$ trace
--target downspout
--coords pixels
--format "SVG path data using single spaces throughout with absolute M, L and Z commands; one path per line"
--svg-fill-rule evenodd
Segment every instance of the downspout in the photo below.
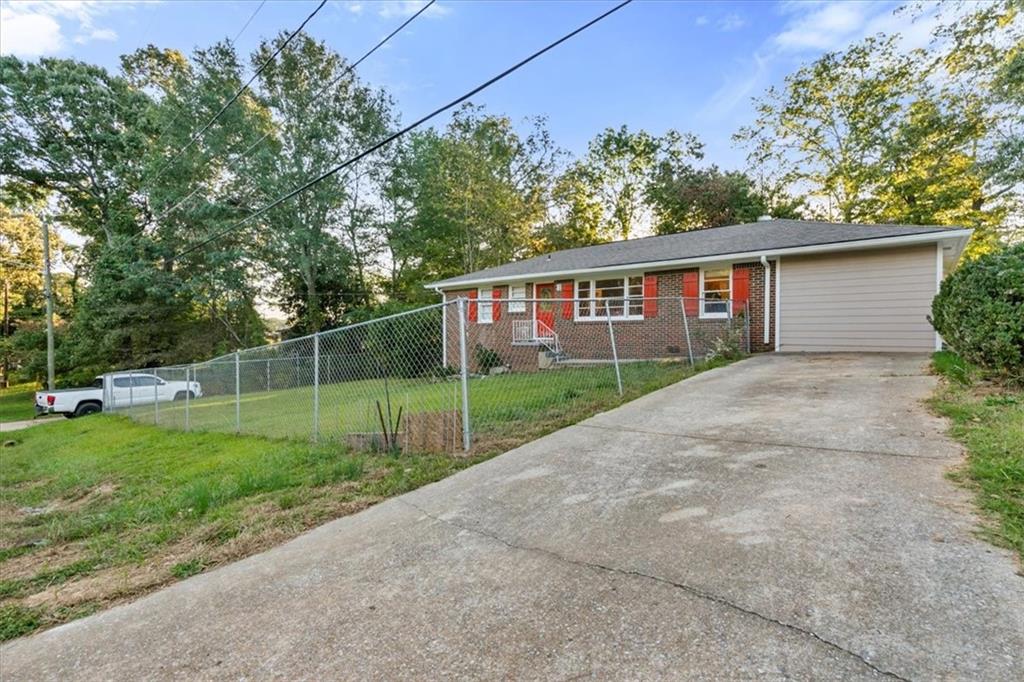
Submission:
M 447 322 L 448 314 L 447 305 L 441 306 L 442 318 L 442 368 L 447 368 L 448 364 L 448 354 L 447 350 L 448 342 L 448 326 Z M 436 286 L 432 289 L 441 296 L 443 305 L 447 303 L 446 293 Z
M 768 345 L 770 341 L 770 335 L 769 331 L 770 321 L 771 279 L 770 274 L 771 270 L 769 262 L 765 255 L 760 255 L 760 262 L 764 269 L 764 291 L 763 334 L 763 344 Z

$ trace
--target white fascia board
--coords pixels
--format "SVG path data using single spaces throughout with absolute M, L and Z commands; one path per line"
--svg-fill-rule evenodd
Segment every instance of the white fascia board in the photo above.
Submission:
M 473 288 L 479 284 L 545 281 L 563 278 L 574 278 L 582 275 L 639 271 L 651 271 L 698 265 L 709 263 L 757 260 L 763 255 L 770 258 L 774 256 L 811 254 L 907 245 L 955 240 L 957 258 L 973 232 L 971 228 L 900 236 L 868 239 L 813 245 L 721 254 L 710 256 L 705 256 L 589 268 L 473 279 L 445 285 L 445 289 Z M 436 283 L 425 284 L 424 288 L 437 290 L 442 287 Z

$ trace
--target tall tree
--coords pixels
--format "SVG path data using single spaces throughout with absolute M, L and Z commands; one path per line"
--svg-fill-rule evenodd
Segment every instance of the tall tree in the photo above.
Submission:
M 664 163 L 656 172 L 646 192 L 654 210 L 656 234 L 663 234 L 756 221 L 758 217 L 767 214 L 777 218 L 795 218 L 800 216 L 801 201 L 780 193 L 770 195 L 759 191 L 754 181 L 745 174 L 737 171 L 722 172 L 715 166 L 698 169 L 689 164 Z
M 516 131 L 509 119 L 484 113 L 480 108 L 468 104 L 456 112 L 444 131 L 429 130 L 413 135 L 396 166 L 386 189 L 394 214 L 409 216 L 407 225 L 390 224 L 387 235 L 392 259 L 404 263 L 403 282 L 394 282 L 394 288 L 410 293 L 422 282 L 497 265 L 530 253 L 534 234 L 545 218 L 550 180 L 558 153 L 541 118 L 528 121 L 524 135 Z
M 601 205 L 602 216 L 600 232 L 603 239 L 626 239 L 653 228 L 653 216 L 647 191 L 654 173 L 662 163 L 679 164 L 686 160 L 700 159 L 703 155 L 702 144 L 692 135 L 670 130 L 659 137 L 642 130 L 632 133 L 625 125 L 617 129 L 609 128 L 599 134 L 589 143 L 587 155 L 570 171 L 583 181 L 583 186 Z
M 258 291 L 252 271 L 252 231 L 235 231 L 200 250 L 177 257 L 191 245 L 236 223 L 255 209 L 256 198 L 246 165 L 272 152 L 273 142 L 261 143 L 261 138 L 272 130 L 268 113 L 248 90 L 221 113 L 224 103 L 243 85 L 243 67 L 230 43 L 222 42 L 194 52 L 190 60 L 176 50 L 162 50 L 150 45 L 122 58 L 122 72 L 133 87 L 150 95 L 148 116 L 157 131 L 152 134 L 141 183 L 148 202 L 143 234 L 155 244 L 145 252 L 157 259 L 153 265 L 173 274 L 180 283 L 181 296 L 203 321 L 214 320 L 219 326 L 210 339 L 214 347 L 236 347 L 259 341 L 263 327 L 255 322 L 254 306 Z M 220 116 L 206 127 L 218 112 Z
M 301 35 L 262 72 L 259 79 L 261 98 L 274 123 L 276 152 L 251 166 L 249 177 L 261 202 L 269 203 L 385 137 L 394 124 L 389 97 L 361 83 L 344 59 L 320 42 Z M 260 222 L 259 253 L 283 292 L 279 299 L 290 315 L 295 331 L 314 332 L 340 319 L 349 303 L 365 300 L 365 272 L 374 255 L 363 249 L 361 237 L 372 218 L 367 215 L 364 192 L 370 191 L 364 169 L 358 166 L 327 178 L 267 214 Z M 263 43 L 253 56 L 253 63 L 262 63 L 286 37 L 281 36 Z
M 61 222 L 83 235 L 113 243 L 116 236 L 138 234 L 142 202 L 139 192 L 143 161 L 152 127 L 146 115 L 147 97 L 133 89 L 126 80 L 110 74 L 99 67 L 71 60 L 44 59 L 37 63 L 23 62 L 11 55 L 0 58 L 0 140 L 0 172 L 41 193 L 52 192 L 61 206 Z
M 539 229 L 534 241 L 533 252 L 541 253 L 602 243 L 614 238 L 604 220 L 604 207 L 598 194 L 598 189 L 593 185 L 591 175 L 587 168 L 576 162 L 558 176 L 552 188 L 548 221 Z
M 901 51 L 897 36 L 871 37 L 841 52 L 827 54 L 790 75 L 783 90 L 771 89 L 758 101 L 756 122 L 740 130 L 736 138 L 748 146 L 751 166 L 777 168 L 785 182 L 800 188 L 816 199 L 810 207 L 828 218 L 854 222 L 890 222 L 965 225 L 976 228 L 972 252 L 988 249 L 998 236 L 998 229 L 1017 205 L 1021 182 L 1013 177 L 1013 163 L 997 163 L 1000 132 L 1020 127 L 1022 109 L 998 104 L 992 94 L 997 82 L 1013 82 L 1012 71 L 1002 67 L 1015 62 L 1020 50 L 1020 25 L 1010 2 L 991 18 L 989 5 L 979 11 L 988 18 L 961 40 L 939 41 L 928 50 Z M 966 41 L 972 47 L 954 47 Z M 980 76 L 989 68 L 990 78 Z

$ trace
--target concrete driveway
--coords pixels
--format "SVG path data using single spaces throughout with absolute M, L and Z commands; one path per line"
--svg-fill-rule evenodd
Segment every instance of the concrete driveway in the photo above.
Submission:
M 426 488 L 322 527 L 279 548 L 184 582 L 131 604 L 7 645 L 1 651 L 4 680 L 40 678 L 546 678 L 1019 679 L 1024 666 L 1024 583 L 1010 554 L 977 540 L 968 496 L 943 477 L 960 459 L 959 448 L 943 435 L 945 425 L 919 404 L 934 385 L 921 357 L 863 356 L 761 356 L 696 377 L 556 433 Z

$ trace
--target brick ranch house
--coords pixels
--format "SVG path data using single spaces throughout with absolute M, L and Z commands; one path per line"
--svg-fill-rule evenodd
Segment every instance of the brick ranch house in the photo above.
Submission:
M 928 226 L 848 224 L 765 218 L 758 222 L 568 249 L 427 284 L 447 301 L 462 297 L 469 299 L 467 334 L 472 365 L 480 361 L 474 350 L 484 347 L 496 353 L 507 367 L 522 370 L 544 369 L 546 356 L 607 359 L 610 348 L 607 331 L 610 316 L 620 358 L 679 358 L 687 355 L 684 322 L 694 351 L 702 355 L 710 337 L 723 334 L 726 326 L 745 337 L 742 342 L 753 352 L 929 352 L 941 343 L 925 317 L 944 274 L 955 266 L 972 232 L 968 229 Z M 446 358 L 458 358 L 457 318 L 445 316 Z

